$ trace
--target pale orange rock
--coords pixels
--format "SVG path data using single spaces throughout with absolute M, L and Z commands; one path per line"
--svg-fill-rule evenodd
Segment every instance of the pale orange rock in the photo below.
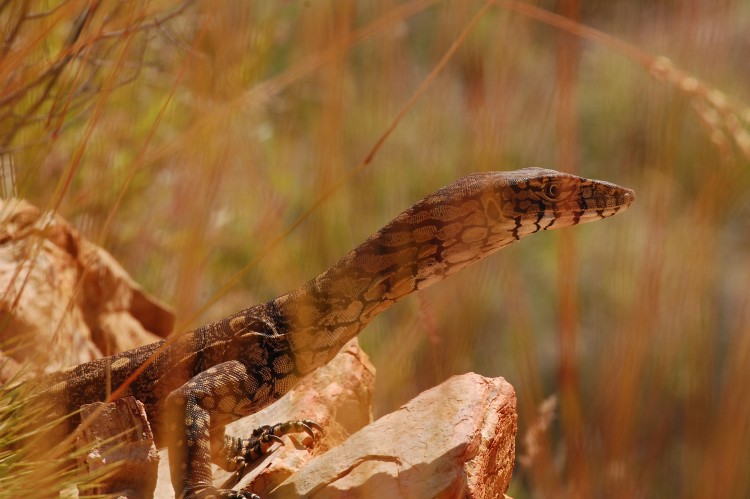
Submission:
M 21 381 L 27 379 L 29 376 L 19 377 L 21 373 L 21 365 L 13 359 L 1 352 L 0 353 L 0 385 L 12 379 L 15 381 Z
M 79 429 L 81 434 L 76 440 L 76 447 L 78 451 L 78 465 L 84 476 L 94 476 L 98 473 L 106 472 L 106 479 L 93 484 L 79 485 L 79 495 L 112 495 L 122 497 L 146 499 L 151 497 L 156 481 L 159 457 L 143 404 L 132 397 L 125 397 L 109 403 L 95 403 L 82 406 L 80 415 L 82 423 Z
M 508 486 L 513 469 L 517 423 L 515 394 L 512 387 L 502 378 L 488 379 L 475 374 L 454 377 L 442 384 L 421 394 L 397 411 L 381 418 L 354 435 L 341 445 L 316 458 L 272 491 L 271 497 L 353 498 L 364 497 L 410 498 L 459 497 L 486 498 L 502 497 Z
M 94 339 L 101 349 L 108 348 L 107 355 L 157 341 L 171 332 L 174 325 L 174 314 L 168 306 L 146 292 L 141 286 L 137 284 L 109 253 L 84 238 L 80 237 L 78 259 L 82 267 L 82 298 L 79 302 L 88 322 L 91 326 Z
M 23 199 L 0 200 L 0 319 L 3 323 L 0 333 L 0 342 L 4 349 L 3 356 L 13 362 L 5 362 L 0 373 L 0 385 L 12 378 L 20 366 L 27 364 L 31 375 L 54 371 L 78 364 L 109 354 L 157 341 L 171 332 L 174 318 L 168 307 L 146 293 L 107 252 L 87 240 L 57 214 L 44 213 Z

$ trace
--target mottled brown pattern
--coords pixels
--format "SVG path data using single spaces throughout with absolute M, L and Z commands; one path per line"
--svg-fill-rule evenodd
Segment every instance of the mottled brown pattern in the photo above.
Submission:
M 223 436 L 225 424 L 255 412 L 280 398 L 303 376 L 328 362 L 348 340 L 360 332 L 375 316 L 406 295 L 442 279 L 529 234 L 607 218 L 627 208 L 634 199 L 633 191 L 609 183 L 591 180 L 549 170 L 533 168 L 510 172 L 492 172 L 472 174 L 434 193 L 409 208 L 324 273 L 290 293 L 182 335 L 164 348 L 161 342 L 88 363 L 26 383 L 20 389 L 32 400 L 51 403 L 50 419 L 75 411 L 81 405 L 107 398 L 107 379 L 117 388 L 150 357 L 156 358 L 122 394 L 135 396 L 144 403 L 158 443 L 169 446 L 172 481 L 179 497 L 250 497 L 231 490 L 217 490 L 212 487 L 210 461 L 232 470 L 244 461 L 260 457 L 281 434 L 292 431 L 312 431 L 313 422 L 299 421 L 261 428 L 247 440 Z M 69 418 L 55 429 L 65 434 L 73 430 L 76 418 Z

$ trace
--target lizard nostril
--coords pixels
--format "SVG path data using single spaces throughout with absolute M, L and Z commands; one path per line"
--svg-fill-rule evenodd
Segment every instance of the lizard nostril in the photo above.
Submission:
M 622 195 L 622 198 L 623 204 L 628 204 L 632 203 L 635 199 L 635 195 L 634 191 L 630 189 L 626 189 Z

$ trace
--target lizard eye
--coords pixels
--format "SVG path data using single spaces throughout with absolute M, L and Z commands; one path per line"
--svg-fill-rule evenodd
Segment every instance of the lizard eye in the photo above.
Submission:
M 545 184 L 543 188 L 543 197 L 551 201 L 556 201 L 561 197 L 562 191 L 561 187 L 558 183 L 552 182 L 548 182 L 550 183 Z

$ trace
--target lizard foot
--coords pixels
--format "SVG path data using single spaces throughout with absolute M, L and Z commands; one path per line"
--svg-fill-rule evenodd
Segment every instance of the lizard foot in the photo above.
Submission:
M 229 489 L 217 489 L 213 487 L 207 487 L 198 492 L 188 492 L 182 495 L 180 499 L 261 499 L 260 496 L 250 492 L 241 491 Z
M 262 499 L 258 495 L 253 493 L 228 489 L 217 489 L 217 493 L 216 497 L 223 499 Z
M 306 432 L 315 444 L 316 436 L 313 429 L 317 430 L 322 433 L 323 431 L 322 427 L 312 420 L 302 419 L 304 420 L 292 420 L 270 426 L 268 425 L 261 426 L 253 431 L 252 437 L 261 438 L 266 435 L 278 437 L 291 433 L 300 432 Z
M 239 469 L 246 463 L 256 460 L 266 454 L 274 443 L 283 443 L 280 437 L 290 433 L 304 432 L 310 436 L 314 444 L 316 439 L 315 430 L 322 433 L 324 429 L 312 420 L 302 419 L 304 420 L 293 420 L 273 425 L 265 425 L 255 429 L 249 439 L 242 441 L 243 452 L 235 458 L 235 464 Z

